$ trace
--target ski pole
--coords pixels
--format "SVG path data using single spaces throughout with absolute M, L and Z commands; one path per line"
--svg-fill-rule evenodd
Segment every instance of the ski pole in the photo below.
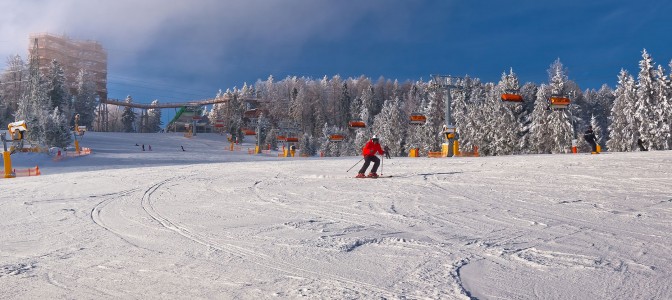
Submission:
M 384 173 L 383 174 L 384 161 L 384 156 L 386 155 L 382 155 L 381 158 L 381 177 Z
M 346 172 L 348 172 L 358 164 L 365 158 L 363 156 L 359 161 L 347 170 Z

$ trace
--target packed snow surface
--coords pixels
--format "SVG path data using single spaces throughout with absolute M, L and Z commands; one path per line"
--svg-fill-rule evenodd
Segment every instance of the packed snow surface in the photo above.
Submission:
M 285 158 L 272 154 L 248 155 L 249 143 L 232 152 L 222 135 L 202 134 L 189 139 L 177 134 L 132 134 L 88 132 L 80 145 L 92 148 L 93 154 L 56 161 L 44 154 L 20 153 L 10 156 L 16 169 L 39 166 L 43 175 L 0 180 L 0 299 L 297 299 L 672 299 L 672 151 L 651 152 L 442 158 L 386 158 L 380 172 L 393 178 L 353 179 L 361 163 L 346 173 L 361 157 L 319 158 Z

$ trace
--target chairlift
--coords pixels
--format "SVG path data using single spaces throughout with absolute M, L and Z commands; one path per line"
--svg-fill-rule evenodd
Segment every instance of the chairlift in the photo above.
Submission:
M 276 141 L 281 142 L 286 142 L 287 138 L 287 137 L 283 135 L 280 135 L 276 136 Z
M 345 136 L 341 134 L 332 134 L 328 136 L 330 142 L 342 142 L 345 138 Z
M 549 101 L 551 109 L 566 109 L 569 105 L 571 102 L 569 98 L 565 95 L 558 94 L 554 94 L 550 97 Z
M 412 113 L 410 117 L 410 124 L 413 125 L 422 125 L 426 123 L 426 116 L 420 113 Z
M 366 128 L 366 124 L 362 121 L 350 121 L 348 124 L 350 129 L 362 128 Z
M 285 141 L 289 143 L 297 143 L 299 141 L 298 137 L 286 137 Z
M 523 97 L 521 95 L 514 93 L 511 92 L 507 92 L 503 94 L 502 93 L 501 98 L 502 102 L 507 103 L 515 104 L 524 102 L 523 101 Z
M 245 128 L 243 129 L 242 130 L 245 136 L 246 135 L 256 135 L 256 131 L 252 129 Z

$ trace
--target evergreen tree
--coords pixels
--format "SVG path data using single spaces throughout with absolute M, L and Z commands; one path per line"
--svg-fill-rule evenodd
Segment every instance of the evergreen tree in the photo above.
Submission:
M 500 82 L 495 88 L 495 92 L 492 96 L 493 120 L 492 125 L 494 148 L 493 146 L 494 154 L 499 155 L 508 154 L 512 154 L 518 151 L 518 147 L 520 143 L 520 138 L 522 131 L 522 125 L 517 117 L 522 110 L 522 106 L 516 103 L 512 104 L 504 104 L 500 99 L 502 94 L 508 92 L 518 92 L 520 88 L 516 74 L 511 69 L 509 74 L 503 73 Z
M 615 96 L 613 91 L 608 85 L 604 84 L 597 92 L 595 96 L 595 100 L 592 104 L 592 109 L 591 111 L 595 116 L 597 124 L 603 129 L 603 133 L 600 141 L 604 146 L 609 135 L 609 117 L 612 105 L 613 105 Z
M 332 142 L 329 138 L 331 135 L 340 133 L 342 131 L 336 126 L 330 126 L 325 121 L 322 131 L 322 136 L 323 136 L 320 140 L 320 144 L 319 151 L 326 156 L 333 157 L 341 156 L 341 145 L 340 147 L 341 142 Z
M 538 91 L 534 109 L 531 116 L 530 134 L 531 132 L 530 140 L 537 153 L 566 153 L 571 147 L 571 143 L 574 138 L 575 134 L 571 119 L 568 110 L 549 110 L 549 106 L 548 102 L 552 95 L 570 96 L 571 91 L 569 87 L 567 72 L 558 58 L 550 67 L 548 71 L 549 75 L 549 85 L 542 85 Z
M 418 147 L 421 151 L 421 153 L 426 154 L 430 151 L 436 151 L 440 150 L 440 145 L 442 141 L 441 134 L 441 130 L 444 119 L 441 107 L 443 95 L 443 91 L 439 89 L 432 89 L 429 94 L 429 101 L 426 109 L 424 113 L 426 117 L 426 121 L 425 124 L 421 125 L 419 129 L 419 143 Z
M 70 143 L 72 138 L 70 132 L 68 124 L 68 120 L 59 110 L 58 106 L 53 109 L 53 111 L 46 119 L 44 124 L 45 132 L 45 145 L 53 147 L 66 148 Z
M 95 116 L 95 112 L 98 102 L 97 104 L 96 86 L 86 71 L 82 69 L 78 73 L 76 81 L 76 95 L 74 96 L 73 113 L 71 122 L 74 126 L 74 115 L 78 114 L 80 115 L 79 124 L 81 126 L 87 126 L 87 128 L 92 128 L 93 123 Z
M 60 112 L 67 113 L 70 109 L 70 96 L 66 84 L 66 80 L 63 68 L 56 60 L 52 60 L 51 64 L 50 64 L 46 78 L 46 82 L 47 94 L 51 103 L 50 109 L 58 107 Z
M 655 96 L 655 71 L 652 57 L 651 57 L 644 48 L 642 52 L 642 59 L 639 63 L 640 70 L 638 75 L 637 92 L 637 100 L 635 110 L 636 128 L 640 138 L 644 141 L 645 146 L 650 149 L 658 149 L 660 146 L 655 138 L 657 129 L 653 110 L 657 104 L 657 100 Z
M 124 107 L 124 112 L 123 112 L 121 121 L 123 125 L 123 131 L 126 132 L 135 132 L 135 130 L 134 125 L 137 117 L 135 112 L 134 112 L 132 107 Z M 132 103 L 132 99 L 130 95 L 125 99 L 126 104 L 127 103 Z
M 627 71 L 622 69 L 618 77 L 618 84 L 615 93 L 615 97 L 614 104 L 611 109 L 609 130 L 610 134 L 607 143 L 607 148 L 611 151 L 617 152 L 628 151 L 635 149 L 638 136 L 635 121 L 634 112 L 636 105 L 637 98 L 636 91 L 635 80 Z
M 161 109 L 157 108 L 151 108 L 147 110 L 148 122 L 147 126 L 148 132 L 159 132 L 161 129 L 161 125 L 163 125 L 161 118 L 162 118 L 161 111 Z M 159 100 L 153 100 L 150 105 L 157 105 L 159 104 Z
M 47 94 L 44 81 L 35 60 L 31 60 L 29 67 L 30 72 L 28 76 L 26 89 L 19 102 L 18 108 L 15 116 L 17 120 L 24 120 L 32 128 L 28 132 L 25 138 L 31 141 L 44 145 L 45 143 L 45 131 L 46 121 L 49 114 L 47 109 L 51 108 L 51 104 Z
M 671 132 L 671 124 L 672 120 L 668 118 L 672 109 L 669 100 L 672 96 L 672 91 L 670 91 L 670 82 L 669 77 L 666 76 L 662 66 L 659 65 L 655 73 L 654 92 L 654 96 L 656 100 L 656 105 L 652 109 L 653 118 L 652 121 L 654 130 L 653 139 L 653 144 L 657 145 L 656 149 L 663 150 L 668 150 L 672 145 L 670 144 Z
M 599 120 L 593 115 L 590 122 L 592 128 L 595 136 L 596 137 L 595 142 L 599 145 L 604 145 L 604 131 L 600 124 Z
M 404 126 L 406 118 L 402 115 L 399 97 L 395 97 L 394 100 L 389 100 L 385 101 L 383 108 L 379 114 L 375 117 L 373 126 L 381 142 L 389 147 L 391 155 L 400 156 L 403 151 L 402 146 L 403 140 Z
M 6 124 L 15 121 L 14 114 L 18 111 L 19 103 L 25 92 L 28 84 L 28 72 L 26 64 L 19 55 L 12 55 L 7 60 L 7 67 L 0 78 L 0 107 L 3 111 L 0 111 L 0 118 L 1 124 Z

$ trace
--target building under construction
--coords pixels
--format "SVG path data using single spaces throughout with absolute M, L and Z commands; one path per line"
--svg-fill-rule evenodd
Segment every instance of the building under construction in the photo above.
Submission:
M 44 74 L 51 64 L 51 60 L 56 60 L 63 67 L 67 83 L 73 92 L 76 87 L 76 79 L 78 74 L 82 69 L 86 71 L 96 86 L 96 91 L 100 99 L 107 100 L 107 53 L 103 48 L 101 44 L 95 41 L 86 40 L 84 41 L 71 39 L 65 36 L 59 36 L 46 33 L 30 34 L 29 52 L 32 58 L 37 58 L 40 68 Z

